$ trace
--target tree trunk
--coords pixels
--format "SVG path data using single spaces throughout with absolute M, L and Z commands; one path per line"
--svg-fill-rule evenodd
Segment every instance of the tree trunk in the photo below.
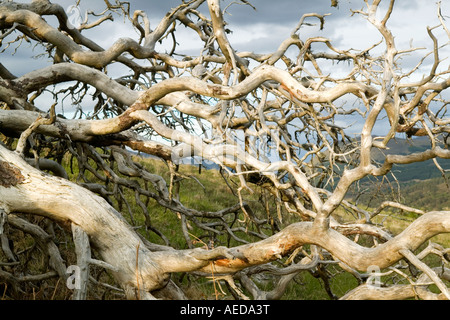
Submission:
M 152 260 L 152 253 L 142 242 L 139 237 L 119 213 L 102 198 L 79 186 L 64 179 L 46 174 L 30 166 L 20 156 L 0 145 L 0 206 L 8 213 L 28 213 L 42 215 L 59 222 L 70 230 L 72 223 L 81 227 L 87 234 L 93 247 L 101 256 L 104 261 L 114 267 L 116 271 L 111 272 L 124 289 L 128 298 L 151 298 L 149 292 L 163 287 L 168 282 L 168 276 L 164 274 Z
M 311 222 L 301 222 L 292 224 L 269 238 L 253 243 L 231 248 L 220 247 L 210 250 L 199 248 L 184 250 L 159 250 L 153 253 L 147 241 L 142 240 L 121 215 L 102 198 L 83 188 L 65 179 L 49 175 L 32 167 L 15 152 L 11 151 L 0 145 L 0 207 L 8 213 L 27 213 L 45 216 L 59 222 L 69 230 L 77 230 L 79 226 L 87 235 L 92 246 L 100 255 L 124 290 L 129 299 L 145 299 L 154 298 L 152 292 L 165 287 L 169 282 L 170 273 L 198 271 L 217 274 L 230 274 L 251 266 L 267 263 L 289 254 L 301 245 L 308 244 L 316 244 L 330 252 L 334 257 L 354 269 L 365 271 L 373 265 L 383 268 L 388 267 L 404 257 L 403 251 L 414 250 L 427 239 L 437 234 L 450 231 L 450 212 L 446 211 L 428 213 L 419 218 L 399 235 L 374 248 L 360 246 L 332 228 L 324 230 Z M 83 268 L 96 260 L 89 258 L 89 252 L 83 259 Z M 80 250 L 89 251 L 86 241 L 80 241 Z M 81 254 L 77 254 L 80 261 Z

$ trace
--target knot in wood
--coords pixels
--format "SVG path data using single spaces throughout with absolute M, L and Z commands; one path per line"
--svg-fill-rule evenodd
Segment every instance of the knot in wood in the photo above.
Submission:
M 0 160 L 0 186 L 7 187 L 15 186 L 16 185 L 20 183 L 25 179 L 23 175 L 21 173 L 19 169 L 13 166 L 7 162 Z

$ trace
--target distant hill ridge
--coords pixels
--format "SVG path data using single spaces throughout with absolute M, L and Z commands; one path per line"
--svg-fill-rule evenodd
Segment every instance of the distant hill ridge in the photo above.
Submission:
M 387 145 L 388 149 L 382 150 L 374 148 L 372 151 L 372 156 L 374 160 L 380 162 L 384 161 L 385 156 L 391 154 L 407 155 L 409 154 L 421 152 L 428 150 L 431 146 L 430 140 L 426 137 L 415 137 L 417 138 L 409 139 L 397 138 L 390 140 Z M 433 161 L 434 160 L 429 160 L 422 162 L 413 163 L 406 165 L 394 165 L 392 171 L 396 178 L 401 182 L 407 182 L 413 180 L 425 180 L 442 176 L 442 174 Z M 442 159 L 438 158 L 436 160 L 443 170 L 450 170 L 450 159 Z M 440 147 L 445 147 L 442 143 Z
M 384 159 L 383 153 L 386 155 L 391 154 L 395 154 L 404 155 L 412 153 L 421 152 L 431 148 L 431 143 L 428 137 L 418 137 L 411 139 L 406 139 L 397 137 L 389 141 L 387 145 L 387 149 L 383 150 L 378 149 L 373 147 L 372 154 L 375 159 L 380 160 Z M 444 145 L 442 144 L 439 146 L 444 147 Z

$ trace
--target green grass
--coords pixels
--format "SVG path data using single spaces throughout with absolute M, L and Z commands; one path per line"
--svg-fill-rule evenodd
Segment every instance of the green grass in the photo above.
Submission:
M 202 211 L 216 211 L 237 204 L 239 200 L 226 184 L 219 171 L 203 169 L 200 175 L 197 167 L 186 165 L 181 165 L 178 171 L 186 177 L 180 183 L 179 199 L 186 207 Z M 136 227 L 136 231 L 152 242 L 160 244 L 165 244 L 164 240 L 157 234 L 145 228 L 148 223 L 160 231 L 170 241 L 170 245 L 177 249 L 187 249 L 186 241 L 181 230 L 181 222 L 179 214 L 161 206 L 153 199 L 139 199 L 146 204 L 149 213 L 150 221 L 146 220 L 141 208 L 137 205 L 134 192 L 124 188 L 123 194 L 131 209 L 132 216 L 123 202 L 120 211 L 127 220 Z M 177 273 L 171 276 L 186 292 L 189 297 L 193 299 L 230 299 L 231 295 L 224 282 L 218 282 L 191 274 Z M 306 271 L 298 274 L 288 287 L 281 299 L 286 300 L 326 300 L 330 298 L 326 290 L 326 283 L 316 274 Z M 438 199 L 450 200 L 442 183 L 432 180 L 425 184 L 407 185 L 405 195 L 409 205 L 413 205 L 413 199 L 427 199 L 422 206 L 426 207 Z M 332 292 L 338 297 L 343 295 L 358 285 L 357 280 L 350 274 L 345 272 L 336 265 L 326 265 L 326 272 L 332 275 L 329 285 Z M 395 234 L 404 229 L 417 215 L 385 210 L 380 217 L 386 220 L 385 225 Z M 62 299 L 67 298 L 71 293 L 63 290 L 65 286 L 53 281 L 47 291 L 41 290 L 28 297 L 32 299 Z M 267 218 L 268 214 L 258 194 L 260 190 L 256 185 L 249 185 L 257 191 L 253 194 L 247 191 L 243 191 L 244 200 L 249 203 L 255 213 L 260 219 Z M 160 175 L 168 182 L 170 181 L 167 165 L 161 161 L 145 158 L 134 158 L 150 172 Z M 200 236 L 205 232 L 198 228 L 193 222 L 189 220 L 189 230 L 194 246 L 202 247 L 208 239 Z M 63 163 L 67 170 L 71 180 L 81 182 L 76 159 L 71 159 L 66 157 Z M 216 237 L 217 245 L 235 246 L 242 244 L 230 239 L 225 235 Z M 75 261 L 71 245 L 65 237 L 60 243 L 66 243 L 65 258 L 69 261 Z M 32 237 L 24 237 L 18 248 L 23 250 L 34 245 Z M 299 220 L 298 218 L 284 212 L 282 227 Z M 449 235 L 441 235 L 432 240 L 449 247 L 450 242 Z M 93 270 L 103 281 L 113 283 L 110 276 L 103 270 Z M 35 258 L 29 266 L 38 271 L 46 262 Z M 98 178 L 92 173 L 85 171 L 85 177 L 91 182 L 97 182 Z M 243 232 L 238 232 L 238 236 L 249 241 L 258 240 Z M 272 290 L 272 283 L 259 283 L 260 288 L 264 290 Z M 271 201 L 269 209 L 270 213 L 276 216 L 275 202 Z M 424 190 L 433 190 L 433 197 L 421 196 Z M 429 257 L 431 264 L 439 264 L 435 257 Z M 254 230 L 252 225 L 241 224 L 249 230 Z M 57 290 L 59 285 L 61 291 L 56 295 L 52 294 Z M 111 292 L 105 298 L 115 298 Z M 96 163 L 89 161 L 90 166 L 96 167 Z M 114 200 L 115 207 L 119 209 L 119 203 Z M 238 218 L 243 221 L 244 217 L 241 212 Z M 199 217 L 200 223 L 209 221 Z M 270 236 L 270 230 L 264 231 Z M 231 179 L 230 184 L 237 183 Z M 198 180 L 190 178 L 194 175 Z M 98 295 L 90 296 L 98 299 Z M 149 190 L 153 191 L 150 185 Z
M 289 285 L 285 293 L 282 298 L 284 300 L 329 300 L 331 299 L 326 290 L 326 286 L 323 280 L 319 277 L 315 276 L 309 272 L 305 271 L 296 276 L 294 280 Z M 351 274 L 342 272 L 339 267 L 327 268 L 330 269 L 335 269 L 332 271 L 337 273 L 331 280 L 329 284 L 332 293 L 338 298 L 344 295 L 344 294 L 358 285 L 357 281 Z
M 203 169 L 201 174 L 198 173 L 198 167 L 187 165 L 181 165 L 178 171 L 186 177 L 180 183 L 179 199 L 186 207 L 202 211 L 215 211 L 237 204 L 238 200 L 224 181 L 218 170 L 207 170 Z M 188 247 L 182 233 L 180 217 L 177 213 L 160 206 L 155 200 L 151 199 L 147 205 L 151 220 L 151 224 L 166 236 L 170 241 L 170 245 L 178 249 L 184 249 Z M 321 278 L 308 272 L 301 272 L 290 284 L 281 299 L 288 300 L 326 300 L 330 298 L 326 290 L 326 285 Z M 199 277 L 193 275 L 180 273 L 172 276 L 184 288 L 191 299 L 215 299 L 217 294 L 222 298 L 230 298 L 231 296 L 224 282 L 216 283 L 210 279 Z M 329 287 L 335 296 L 339 297 L 356 287 L 358 283 L 354 276 L 344 271 L 335 265 L 330 265 L 325 268 L 334 276 L 330 279 Z M 391 211 L 383 211 L 385 224 L 394 234 L 399 232 L 418 216 L 412 214 L 401 214 Z M 137 159 L 148 171 L 162 176 L 166 181 L 170 181 L 167 165 L 160 161 L 144 158 Z M 268 216 L 257 195 L 252 195 L 246 191 L 244 195 L 246 201 L 250 203 L 258 217 L 263 218 Z M 141 210 L 134 202 L 134 194 L 129 192 L 125 191 L 127 198 L 132 208 L 135 225 L 145 225 L 144 216 L 140 214 Z M 191 238 L 196 246 L 204 246 L 205 237 L 200 240 L 196 237 L 203 233 L 194 223 L 189 222 Z M 155 243 L 164 244 L 163 240 L 157 234 L 138 227 L 137 231 Z M 219 245 L 235 246 L 241 244 L 233 241 L 228 243 L 226 239 L 218 237 Z M 284 220 L 284 226 L 296 221 L 296 217 L 287 215 Z M 448 245 L 448 237 L 443 235 L 433 239 Z M 260 284 L 260 288 L 264 290 L 271 290 L 271 284 Z M 238 236 L 251 241 L 255 241 L 243 233 Z M 129 215 L 124 207 L 122 212 L 129 220 Z M 194 175 L 199 181 L 189 177 Z M 227 296 L 221 294 L 223 289 Z M 407 194 L 414 195 L 410 190 Z M 270 211 L 275 212 L 274 206 Z M 233 180 L 228 183 L 233 184 Z M 442 186 L 438 186 L 439 191 Z

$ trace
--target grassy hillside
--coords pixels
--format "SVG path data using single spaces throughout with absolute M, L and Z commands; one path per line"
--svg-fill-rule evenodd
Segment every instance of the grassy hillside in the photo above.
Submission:
M 427 211 L 434 210 L 450 210 L 450 186 L 444 178 L 440 177 L 441 178 L 434 178 L 421 181 L 413 181 L 405 183 L 403 186 L 401 194 L 404 202 L 411 206 Z
M 198 167 L 189 165 L 181 165 L 180 172 L 189 178 L 182 179 L 180 189 L 180 200 L 185 206 L 199 210 L 212 211 L 219 210 L 237 203 L 238 199 L 226 184 L 219 171 L 215 169 L 204 170 L 198 175 Z M 330 299 L 325 289 L 325 284 L 320 276 L 320 272 L 326 272 L 321 270 L 313 274 L 307 271 L 299 273 L 289 286 L 282 298 L 284 300 L 325 300 Z M 154 202 L 149 202 L 149 208 L 151 212 L 152 224 L 165 234 L 175 248 L 182 249 L 186 248 L 186 243 L 181 231 L 180 219 L 178 215 L 161 207 Z M 187 293 L 191 299 L 215 299 L 218 291 L 218 283 L 188 274 L 172 274 L 173 278 Z M 356 279 L 351 275 L 342 271 L 338 266 L 332 265 L 326 267 L 326 271 L 336 275 L 329 284 L 333 293 L 340 297 L 357 285 Z M 246 202 L 250 204 L 255 214 L 260 218 L 268 218 L 268 213 L 261 200 L 267 194 L 259 195 L 260 186 L 250 185 L 256 191 L 254 195 L 244 191 L 243 195 Z M 146 158 L 138 160 L 154 173 L 161 175 L 169 181 L 164 162 Z M 154 243 L 163 243 L 160 237 L 141 229 L 137 230 Z M 283 218 L 281 225 L 283 227 L 293 222 L 298 221 L 297 217 L 287 214 Z M 241 232 L 237 232 L 238 236 L 244 239 L 255 240 L 248 237 L 245 231 L 252 231 L 252 226 L 248 225 Z M 239 245 L 239 243 L 222 239 L 218 237 L 215 241 L 224 241 L 216 244 L 230 246 Z M 269 282 L 262 280 L 258 284 L 262 290 L 270 290 L 271 286 Z M 199 234 L 197 228 L 193 223 L 189 223 L 191 235 Z M 202 246 L 202 242 L 208 239 L 197 239 L 193 236 L 195 246 Z M 274 205 L 268 210 L 277 218 L 276 209 Z M 227 292 L 226 286 L 221 282 L 222 289 Z M 198 180 L 190 179 L 190 175 L 195 175 Z M 238 217 L 243 220 L 243 215 Z M 219 298 L 223 298 L 219 292 Z M 266 229 L 267 234 L 271 233 Z M 234 181 L 230 181 L 231 186 Z
M 435 159 L 415 163 L 399 165 L 393 165 L 392 169 L 385 177 L 367 177 L 354 184 L 347 196 L 348 200 L 357 201 L 362 206 L 374 207 L 378 206 L 381 202 L 388 200 L 396 201 L 425 210 L 439 210 L 450 208 L 450 198 L 449 194 L 450 190 L 447 185 L 447 179 L 450 179 L 450 159 Z M 430 149 L 430 143 L 428 138 L 424 137 L 420 137 L 412 139 L 395 138 L 388 143 L 387 148 L 383 150 L 373 149 L 372 153 L 372 157 L 378 165 L 382 164 L 386 155 L 393 154 L 400 155 L 404 155 L 421 152 Z M 444 177 L 438 166 L 446 172 L 446 177 Z
M 393 175 L 398 181 L 407 183 L 418 180 L 425 180 L 443 176 L 432 159 L 424 162 L 413 163 L 406 165 L 394 165 L 391 171 Z M 421 152 L 430 149 L 430 144 L 429 139 L 425 137 L 420 137 L 413 139 L 405 139 L 397 138 L 390 141 L 387 145 L 388 149 L 384 150 L 373 149 L 372 156 L 375 161 L 383 162 L 385 155 L 393 154 L 404 155 Z M 437 163 L 445 170 L 450 170 L 450 159 L 436 159 Z M 394 180 L 392 176 L 390 180 Z
M 396 194 L 398 189 L 396 184 L 386 180 L 372 181 L 376 184 L 364 183 L 355 187 L 366 191 L 358 199 L 361 205 L 365 202 L 371 206 L 375 203 L 386 199 L 400 198 L 399 202 L 425 210 L 450 209 L 449 191 L 442 177 L 422 179 L 430 170 L 421 168 L 408 171 L 411 167 L 406 167 L 405 171 L 401 172 L 405 178 L 401 184 L 400 195 Z M 155 200 L 142 199 L 150 212 L 150 221 L 146 221 L 141 208 L 137 205 L 134 192 L 122 189 L 127 203 L 114 203 L 128 221 L 135 226 L 135 230 L 154 243 L 164 244 L 167 240 L 172 247 L 179 249 L 188 248 L 181 227 L 180 215 L 157 204 Z M 215 211 L 235 205 L 239 201 L 225 182 L 218 170 L 203 170 L 199 175 L 197 166 L 181 165 L 180 171 L 185 177 L 180 183 L 179 199 L 186 207 L 206 211 Z M 330 298 L 327 292 L 328 287 L 338 298 L 358 285 L 356 279 L 336 265 L 330 264 L 312 272 L 306 271 L 299 273 L 289 285 L 282 300 L 325 300 Z M 191 299 L 218 299 L 230 298 L 221 294 L 221 289 L 228 293 L 225 283 L 190 274 L 180 273 L 172 275 L 172 279 L 182 287 Z M 245 201 L 250 204 L 254 212 L 260 219 L 269 218 L 276 220 L 281 229 L 294 221 L 298 221 L 298 217 L 283 212 L 283 221 L 278 221 L 278 215 L 274 201 L 266 208 L 262 199 L 271 195 L 261 192 L 260 186 L 250 185 L 256 191 L 253 195 L 243 190 Z M 22 299 L 70 299 L 71 291 L 56 279 L 50 279 L 47 285 L 48 289 L 41 288 L 29 296 L 22 296 Z M 385 210 L 380 218 L 385 219 L 386 225 L 395 233 L 405 228 L 415 217 L 399 212 Z M 57 233 L 62 255 L 68 265 L 77 263 L 69 235 L 62 231 Z M 153 159 L 136 157 L 137 161 L 154 173 L 162 176 L 169 182 L 166 163 Z M 108 290 L 98 285 L 92 285 L 89 295 L 89 299 L 123 299 L 122 295 L 113 290 Z M 203 246 L 212 236 L 204 233 L 190 220 L 188 226 L 191 239 L 195 246 Z M 25 252 L 34 246 L 31 238 L 18 231 L 11 235 L 15 242 L 15 251 Z M 99 281 L 114 285 L 112 277 L 101 268 L 92 267 L 92 273 Z M 241 244 L 228 237 L 225 231 L 223 236 L 214 236 L 215 245 L 235 246 Z M 36 274 L 45 272 L 46 265 L 40 256 L 35 257 L 30 252 L 31 262 L 36 265 L 30 270 L 36 270 Z M 79 174 L 75 158 L 73 167 L 66 159 L 64 163 L 71 179 L 76 182 Z M 253 230 L 250 224 L 234 232 L 239 238 L 256 241 L 246 233 Z M 261 289 L 270 290 L 272 285 L 262 278 L 258 284 Z M 325 272 L 333 276 L 331 281 L 326 282 L 320 277 Z M 238 215 L 232 228 L 241 226 L 239 220 L 243 220 L 243 215 Z M 164 235 L 164 238 L 154 232 L 148 225 L 152 226 Z M 85 174 L 94 183 L 97 177 L 89 173 Z M 29 217 L 34 220 L 40 220 L 42 227 L 45 222 L 39 217 Z M 265 233 L 269 236 L 273 230 L 265 229 Z M 199 218 L 199 222 L 208 223 L 208 220 Z M 230 186 L 238 182 L 230 179 Z M 414 177 L 418 177 L 408 181 L 408 177 Z M 446 245 L 450 243 L 447 236 Z
M 379 203 L 383 200 L 397 199 L 402 203 L 421 209 L 425 211 L 446 209 L 450 208 L 450 202 L 449 191 L 443 178 L 439 176 L 440 172 L 436 169 L 437 173 L 430 173 L 431 169 L 424 169 L 427 164 L 420 169 L 420 164 L 418 164 L 419 169 L 414 169 L 416 166 L 400 168 L 402 180 L 400 188 L 391 182 L 381 180 L 368 187 L 368 191 L 359 200 L 372 200 L 371 204 Z M 183 165 L 180 170 L 187 176 L 195 173 L 199 181 L 192 179 L 183 179 L 180 191 L 180 199 L 187 206 L 201 210 L 217 210 L 235 204 L 237 199 L 223 181 L 223 179 L 217 170 L 203 170 L 201 175 L 198 175 L 198 167 Z M 326 269 L 327 273 L 333 274 L 333 280 L 326 284 L 320 277 L 320 272 L 313 273 L 307 272 L 299 273 L 289 286 L 282 298 L 286 300 L 323 300 L 330 299 L 326 291 L 326 286 L 329 285 L 334 295 L 341 296 L 358 285 L 353 276 L 345 272 L 337 266 L 329 265 Z M 185 243 L 181 235 L 179 219 L 176 215 L 159 207 L 155 204 L 152 213 L 152 221 L 165 233 L 170 236 L 176 247 L 183 248 Z M 176 280 L 187 290 L 192 299 L 213 299 L 215 294 L 214 283 L 201 278 L 196 278 L 190 275 L 173 275 Z M 386 226 L 395 234 L 404 229 L 416 216 L 410 216 L 394 211 L 385 210 L 379 218 L 384 220 Z M 246 198 L 259 216 L 264 216 L 266 213 L 258 198 L 247 194 Z M 145 164 L 157 173 L 161 174 L 163 163 L 145 159 Z M 262 289 L 270 290 L 270 285 L 262 280 L 259 284 Z M 161 240 L 152 235 L 151 240 L 157 242 Z M 289 224 L 290 220 L 284 220 L 284 225 Z M 443 241 L 447 244 L 449 240 L 447 236 Z M 432 176 L 438 176 L 430 179 L 422 178 Z M 437 242 L 442 243 L 440 235 Z M 239 234 L 245 239 L 245 233 Z M 411 176 L 416 178 L 408 181 Z M 193 234 L 196 228 L 193 226 Z

